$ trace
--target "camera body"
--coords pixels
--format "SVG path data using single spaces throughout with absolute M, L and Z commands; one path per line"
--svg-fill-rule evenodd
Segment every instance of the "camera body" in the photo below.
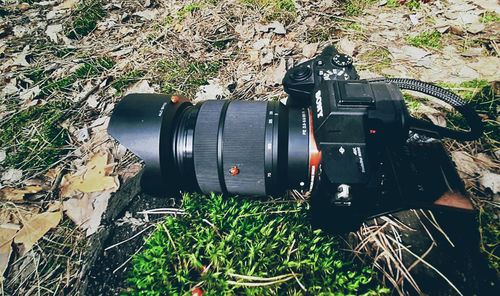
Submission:
M 284 89 L 289 95 L 286 106 L 295 107 L 311 107 L 312 123 L 314 138 L 321 154 L 321 182 L 330 184 L 334 193 L 330 198 L 332 203 L 339 206 L 350 206 L 353 200 L 352 191 L 353 187 L 376 187 L 384 182 L 381 165 L 383 156 L 381 151 L 400 149 L 407 139 L 409 131 L 408 123 L 409 115 L 401 92 L 395 85 L 385 82 L 369 82 L 365 80 L 358 80 L 359 77 L 353 65 L 351 56 L 329 51 L 289 70 L 283 80 Z
M 400 89 L 395 84 L 382 80 L 374 81 L 360 80 L 350 56 L 337 52 L 335 48 L 329 46 L 321 55 L 288 70 L 283 80 L 284 89 L 289 95 L 286 105 L 293 108 L 302 107 L 310 109 L 313 138 L 321 155 L 321 162 L 316 183 L 311 193 L 312 219 L 319 227 L 335 232 L 353 230 L 365 219 L 411 207 L 432 207 L 435 200 L 444 193 L 451 190 L 465 192 L 463 185 L 446 152 L 440 143 L 429 143 L 407 142 L 409 135 L 412 118 L 409 114 Z

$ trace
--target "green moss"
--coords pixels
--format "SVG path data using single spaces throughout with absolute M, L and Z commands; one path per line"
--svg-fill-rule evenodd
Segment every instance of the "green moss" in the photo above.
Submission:
M 391 66 L 392 61 L 390 57 L 390 51 L 383 49 L 376 50 L 370 51 L 359 56 L 358 59 L 364 63 L 359 66 L 359 70 L 369 70 L 373 72 L 380 73 L 383 69 Z
M 117 93 L 117 96 L 120 96 L 123 92 L 123 90 L 131 84 L 138 82 L 140 79 L 146 75 L 145 71 L 138 70 L 134 70 L 134 71 L 129 72 L 122 76 L 116 79 L 111 85 L 112 87 L 116 89 Z
M 218 72 L 220 64 L 216 62 L 188 62 L 185 60 L 179 59 L 174 61 L 168 60 L 157 62 L 157 70 L 164 74 L 162 85 L 162 92 L 169 93 L 175 93 L 192 94 L 197 90 L 199 86 L 208 84 L 208 79 Z
M 65 35 L 70 38 L 75 39 L 80 38 L 87 35 L 95 29 L 98 21 L 104 19 L 106 12 L 103 7 L 103 1 L 92 0 L 94 1 L 85 2 L 76 8 L 73 13 L 74 19 L 72 26 L 69 32 Z
M 107 57 L 101 57 L 90 61 L 82 65 L 82 66 L 75 70 L 75 72 L 68 76 L 57 80 L 51 80 L 42 85 L 41 90 L 41 95 L 46 96 L 50 95 L 52 92 L 59 91 L 63 90 L 69 87 L 78 80 L 90 77 L 99 75 L 105 71 L 110 69 L 116 64 L 111 58 Z
M 500 22 L 500 16 L 499 16 L 494 12 L 486 12 L 480 16 L 479 20 L 483 23 L 491 23 Z
M 346 0 L 342 6 L 342 8 L 344 11 L 346 15 L 354 16 L 362 14 L 363 10 L 368 6 L 373 4 L 374 3 L 378 1 L 376 0 Z
M 7 156 L 5 160 L 5 164 L 12 167 L 26 169 L 46 170 L 64 154 L 66 153 L 64 146 L 67 144 L 68 136 L 67 132 L 61 127 L 61 123 L 68 117 L 70 105 L 67 101 L 57 101 L 44 104 L 46 105 L 32 107 L 21 111 L 0 126 L 0 147 L 7 148 Z
M 313 43 L 330 40 L 331 37 L 334 37 L 338 35 L 339 31 L 339 29 L 335 27 L 331 27 L 327 28 L 322 28 L 314 29 L 307 31 L 307 42 L 309 43 Z
M 418 9 L 421 7 L 421 2 L 417 0 L 413 0 L 409 1 L 405 1 L 405 5 L 411 10 Z
M 346 26 L 347 29 L 358 31 L 360 32 L 363 31 L 362 27 L 358 24 L 355 22 L 350 22 L 349 25 Z
M 209 197 L 194 195 L 185 195 L 183 205 L 186 215 L 175 218 L 169 217 L 157 229 L 145 243 L 143 252 L 135 256 L 132 262 L 133 268 L 128 277 L 129 289 L 127 295 L 191 295 L 191 290 L 197 285 L 208 295 L 303 295 L 300 286 L 294 278 L 292 272 L 307 289 L 307 295 L 354 294 L 379 295 L 388 292 L 388 289 L 380 287 L 373 271 L 351 264 L 344 256 L 335 237 L 326 234 L 319 230 L 313 230 L 307 219 L 308 204 L 293 202 L 267 203 L 256 200 L 247 200 L 240 198 L 225 198 L 213 195 Z M 270 278 L 286 275 L 276 283 L 252 287 L 241 284 L 250 281 L 255 285 L 258 281 L 242 277 Z
M 422 33 L 414 37 L 408 36 L 406 38 L 407 42 L 412 45 L 418 47 L 430 47 L 438 49 L 442 49 L 441 40 L 441 35 L 439 32 L 435 31 L 431 33 Z
M 177 18 L 180 22 L 181 21 L 186 17 L 187 14 L 192 15 L 197 11 L 201 10 L 202 7 L 200 3 L 192 2 L 187 5 L 177 13 Z
M 500 224 L 497 217 L 495 217 L 495 211 L 490 209 L 486 210 L 484 209 L 480 209 L 478 217 L 479 222 L 480 242 L 480 248 L 483 253 L 487 255 L 490 268 L 496 271 L 497 275 L 500 275 Z
M 286 25 L 287 25 L 296 20 L 297 14 L 294 1 L 290 0 L 239 0 L 243 3 L 256 10 L 262 11 L 264 16 L 262 21 L 268 23 L 273 21 L 277 21 L 281 22 Z

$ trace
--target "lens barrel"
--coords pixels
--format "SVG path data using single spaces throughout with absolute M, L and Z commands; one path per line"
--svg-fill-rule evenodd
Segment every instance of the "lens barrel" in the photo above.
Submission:
M 172 100 L 170 96 L 142 94 L 133 94 L 123 98 L 113 113 L 108 130 L 113 137 L 146 161 L 146 170 L 149 166 L 154 169 L 149 175 L 149 186 L 180 190 L 257 196 L 278 194 L 287 189 L 308 189 L 310 181 L 310 146 L 311 136 L 308 108 L 288 108 L 279 102 L 269 101 L 238 101 L 214 100 L 202 102 L 193 106 L 184 99 Z M 145 188 L 154 191 L 159 188 Z

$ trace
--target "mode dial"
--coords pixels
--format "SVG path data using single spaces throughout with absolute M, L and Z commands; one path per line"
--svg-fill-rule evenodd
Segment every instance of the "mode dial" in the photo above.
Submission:
M 332 57 L 332 61 L 334 65 L 341 67 L 347 67 L 352 65 L 353 63 L 353 59 L 349 56 L 345 54 L 337 54 Z

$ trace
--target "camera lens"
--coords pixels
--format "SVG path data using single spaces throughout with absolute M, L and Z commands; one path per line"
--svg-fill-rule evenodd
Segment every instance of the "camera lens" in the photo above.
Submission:
M 111 118 L 108 133 L 146 161 L 146 172 L 149 166 L 156 169 L 147 176 L 149 187 L 169 187 L 166 189 L 222 193 L 236 195 L 271 195 L 293 188 L 309 190 L 318 164 L 312 156 L 315 147 L 311 127 L 310 111 L 306 108 L 288 108 L 279 102 L 211 100 L 192 105 L 183 98 L 179 101 L 171 100 L 169 96 L 156 96 L 144 94 L 127 95 L 117 106 Z

